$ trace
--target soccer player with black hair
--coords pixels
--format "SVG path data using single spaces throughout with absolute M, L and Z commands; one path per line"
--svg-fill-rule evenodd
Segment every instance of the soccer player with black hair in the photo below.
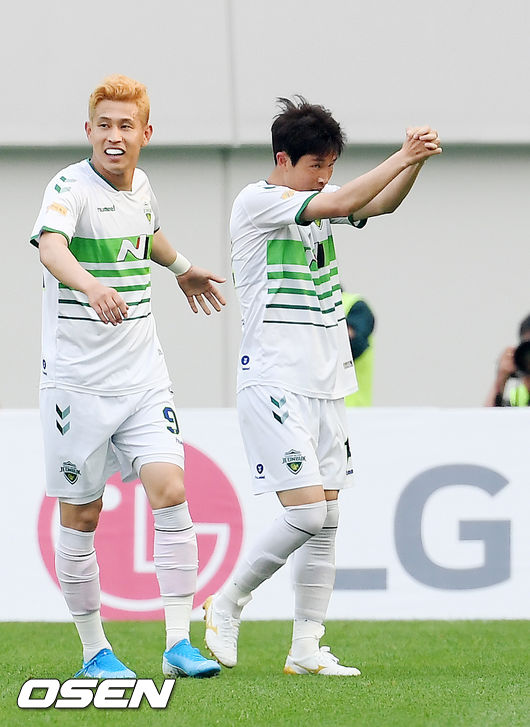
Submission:
M 375 168 L 341 187 L 330 185 L 334 166 L 346 142 L 340 126 L 328 110 L 299 96 L 294 99 L 279 98 L 280 111 L 272 126 L 272 143 L 275 165 L 268 177 L 244 188 L 235 200 L 230 221 L 233 277 L 241 308 L 243 329 L 239 361 L 237 403 L 242 433 L 256 494 L 275 491 L 283 508 L 282 514 L 262 532 L 221 591 L 205 600 L 206 644 L 217 659 L 227 667 L 237 664 L 237 644 L 241 612 L 254 590 L 293 556 L 295 607 L 292 644 L 284 668 L 285 673 L 356 676 L 360 670 L 342 665 L 327 647 L 320 646 L 328 604 L 333 589 L 335 573 L 335 540 L 339 517 L 338 492 L 352 480 L 351 452 L 347 430 L 344 397 L 356 390 L 356 379 L 343 307 L 332 229 L 333 223 L 348 224 L 360 230 L 368 218 L 393 212 L 408 194 L 425 160 L 442 152 L 437 132 L 428 126 L 409 128 L 401 148 Z

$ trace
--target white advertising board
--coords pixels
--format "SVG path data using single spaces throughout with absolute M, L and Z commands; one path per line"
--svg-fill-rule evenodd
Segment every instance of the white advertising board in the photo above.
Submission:
M 356 483 L 341 494 L 336 587 L 330 604 L 329 619 L 489 619 L 530 617 L 530 523 L 529 494 L 530 410 L 444 409 L 366 409 L 348 411 Z M 194 618 L 201 618 L 200 603 L 228 578 L 242 552 L 281 509 L 274 495 L 251 496 L 250 474 L 239 432 L 236 412 L 231 409 L 180 410 L 179 421 L 186 445 L 186 486 L 199 540 L 199 581 Z M 0 602 L 0 620 L 62 621 L 70 619 L 53 574 L 53 544 L 57 520 L 56 501 L 45 497 L 40 420 L 36 410 L 0 410 L 3 503 L 0 533 L 2 592 Z M 162 616 L 152 558 L 152 519 L 140 483 L 123 484 L 117 474 L 109 480 L 96 541 L 102 584 L 102 613 L 106 619 L 154 619 Z M 289 563 L 258 589 L 244 614 L 249 619 L 292 618 L 293 603 Z

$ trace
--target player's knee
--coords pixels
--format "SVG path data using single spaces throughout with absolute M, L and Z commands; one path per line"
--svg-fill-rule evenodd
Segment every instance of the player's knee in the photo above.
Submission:
M 171 507 L 182 504 L 186 501 L 186 497 L 182 469 L 175 465 L 167 463 L 150 463 L 142 466 L 140 472 L 140 476 L 149 501 L 152 509 L 159 509 Z
M 156 489 L 145 489 L 151 506 L 153 510 L 158 509 L 170 508 L 184 503 L 186 499 L 185 489 L 183 483 L 178 481 L 168 481 L 160 484 Z
M 85 532 L 90 532 L 95 530 L 98 524 L 102 506 L 102 498 L 88 504 L 76 505 L 60 502 L 61 522 L 62 525 L 73 530 Z
M 285 519 L 288 524 L 297 529 L 308 533 L 313 536 L 322 529 L 327 516 L 327 508 L 326 501 L 324 500 L 315 503 L 285 507 Z

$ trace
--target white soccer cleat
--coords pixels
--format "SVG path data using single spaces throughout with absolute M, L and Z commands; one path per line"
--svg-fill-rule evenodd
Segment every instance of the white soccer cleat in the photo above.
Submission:
M 338 658 L 331 653 L 329 647 L 323 646 L 313 655 L 302 659 L 296 660 L 289 654 L 284 667 L 284 674 L 308 675 L 353 676 L 357 676 L 362 673 L 356 667 L 347 667 L 340 664 Z
M 213 656 L 224 666 L 230 668 L 237 664 L 237 645 L 240 623 L 240 619 L 235 618 L 226 612 L 215 608 L 215 596 L 210 596 L 205 601 L 203 607 L 205 612 L 204 619 L 206 623 L 205 638 L 205 642 L 207 647 Z

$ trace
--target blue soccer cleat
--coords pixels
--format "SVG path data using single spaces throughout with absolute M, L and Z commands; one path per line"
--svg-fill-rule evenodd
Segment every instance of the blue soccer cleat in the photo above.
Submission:
M 76 673 L 74 677 L 105 679 L 136 678 L 136 674 L 122 663 L 114 654 L 111 650 L 106 648 L 101 650 L 90 660 L 83 664 L 83 668 Z
M 162 669 L 164 675 L 168 677 L 187 677 L 206 678 L 215 676 L 219 674 L 221 669 L 220 665 L 215 661 L 203 657 L 199 650 L 191 646 L 189 640 L 183 639 L 176 644 L 170 649 L 165 651 L 163 656 Z

